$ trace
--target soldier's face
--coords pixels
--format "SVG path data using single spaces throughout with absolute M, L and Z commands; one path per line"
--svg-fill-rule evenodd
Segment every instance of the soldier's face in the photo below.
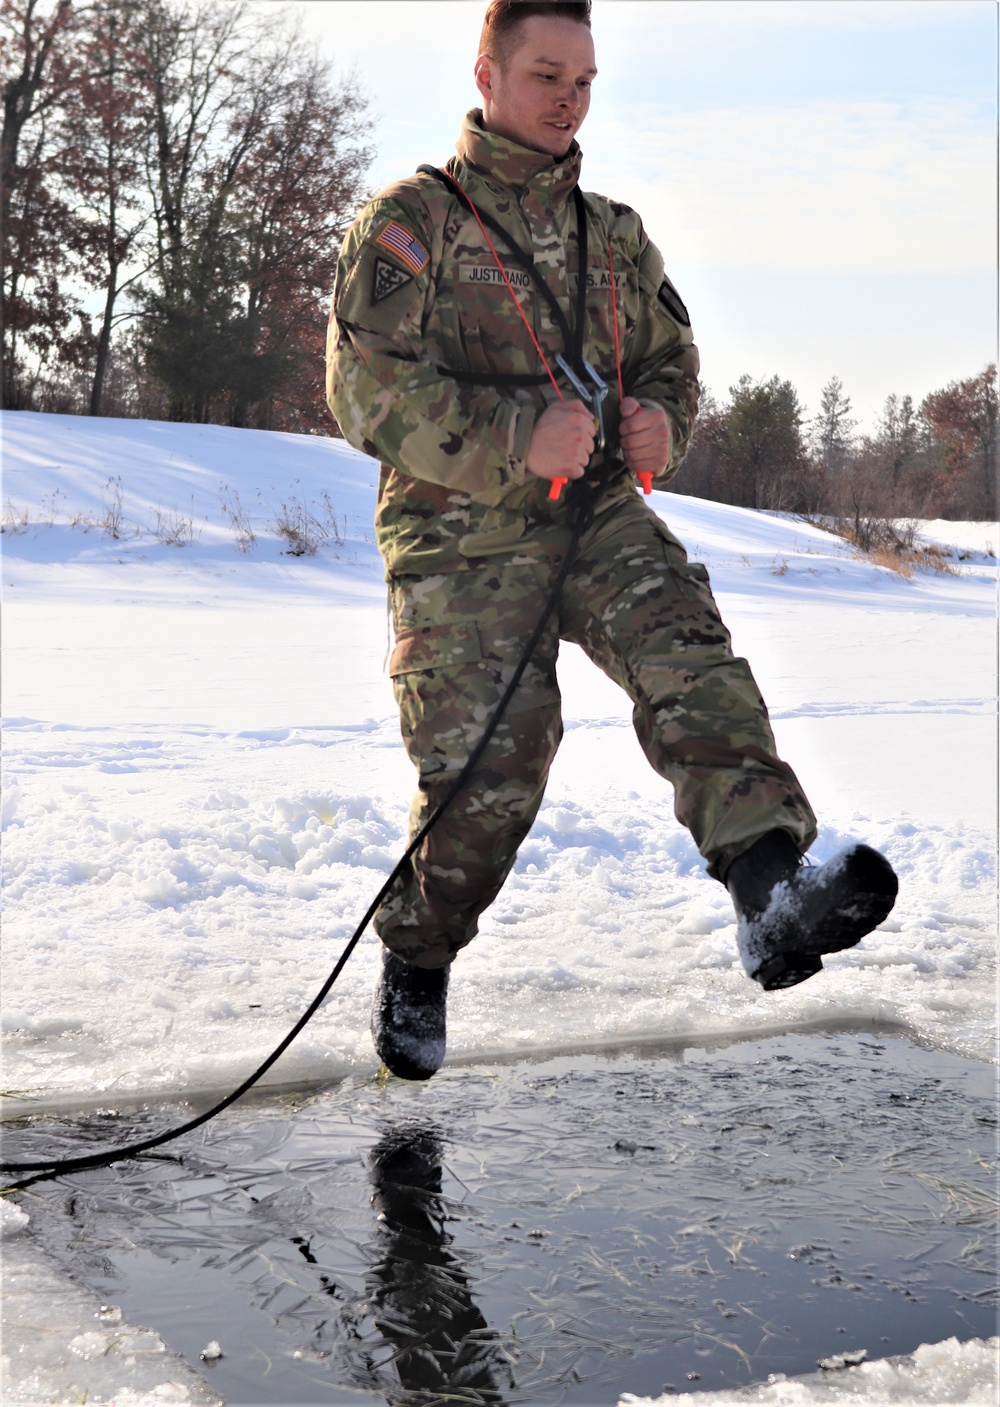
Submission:
M 517 46 L 504 68 L 487 55 L 478 57 L 475 74 L 482 100 L 485 128 L 529 148 L 561 159 L 567 152 L 589 109 L 592 79 L 596 76 L 594 45 L 590 30 L 584 25 L 569 19 L 532 15 L 516 31 Z

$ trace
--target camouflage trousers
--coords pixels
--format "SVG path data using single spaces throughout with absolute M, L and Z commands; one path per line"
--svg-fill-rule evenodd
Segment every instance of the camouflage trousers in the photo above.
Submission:
M 479 916 L 496 897 L 537 814 L 562 731 L 556 661 L 560 639 L 576 642 L 632 699 L 635 731 L 652 767 L 673 785 L 675 815 L 689 830 L 715 878 L 758 837 L 775 827 L 788 830 L 804 852 L 816 836 L 815 816 L 791 768 L 777 757 L 766 709 L 746 661 L 734 656 L 703 566 L 695 564 L 657 516 L 635 496 L 600 515 L 585 533 L 556 610 L 500 724 L 472 778 L 422 844 L 375 917 L 376 932 L 395 954 L 424 968 L 444 966 L 477 934 Z M 538 620 L 567 546 L 567 530 L 548 525 L 523 550 L 446 574 L 396 577 L 389 584 L 396 640 L 390 667 L 406 749 L 420 776 L 410 815 L 411 836 L 440 801 L 480 738 Z

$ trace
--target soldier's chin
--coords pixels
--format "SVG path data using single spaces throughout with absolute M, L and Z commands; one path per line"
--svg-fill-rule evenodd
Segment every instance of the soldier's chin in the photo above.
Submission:
M 564 132 L 552 127 L 545 127 L 539 137 L 538 148 L 555 157 L 564 157 L 568 152 L 573 140 L 573 132 L 571 128 Z

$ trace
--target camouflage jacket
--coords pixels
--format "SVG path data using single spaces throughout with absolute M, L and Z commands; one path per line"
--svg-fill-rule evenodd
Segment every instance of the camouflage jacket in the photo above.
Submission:
M 365 207 L 344 238 L 327 335 L 327 399 L 345 439 L 382 462 L 375 530 L 389 575 L 453 571 L 494 554 L 533 553 L 532 527 L 558 520 L 566 511 L 565 500 L 548 500 L 549 483 L 527 472 L 525 460 L 535 419 L 557 397 L 551 382 L 528 386 L 463 382 L 461 374 L 545 375 L 500 271 L 473 216 L 436 176 L 422 172 L 385 189 Z M 698 406 L 698 360 L 686 312 L 634 210 L 600 196 L 587 194 L 587 289 L 584 355 L 613 389 L 604 406 L 610 441 L 617 443 L 618 401 L 613 316 L 618 322 L 624 392 L 644 402 L 663 405 L 676 423 L 675 449 L 661 486 L 683 460 Z M 489 214 L 534 256 L 535 264 L 572 324 L 579 276 L 577 216 L 572 197 L 582 159 L 576 142 L 561 161 L 483 130 L 479 111 L 468 113 L 449 171 L 481 212 Z M 550 365 L 565 344 L 550 307 L 506 245 L 490 236 Z M 604 491 L 609 503 L 637 490 L 617 448 L 614 473 Z M 564 395 L 574 396 L 557 371 Z

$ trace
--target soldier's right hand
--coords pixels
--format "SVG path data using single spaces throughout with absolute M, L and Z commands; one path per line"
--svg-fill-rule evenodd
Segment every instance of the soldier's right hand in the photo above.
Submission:
M 526 460 L 527 470 L 539 477 L 549 480 L 559 478 L 576 479 L 582 476 L 594 450 L 596 427 L 592 412 L 581 400 L 555 402 L 546 408 L 533 427 Z

